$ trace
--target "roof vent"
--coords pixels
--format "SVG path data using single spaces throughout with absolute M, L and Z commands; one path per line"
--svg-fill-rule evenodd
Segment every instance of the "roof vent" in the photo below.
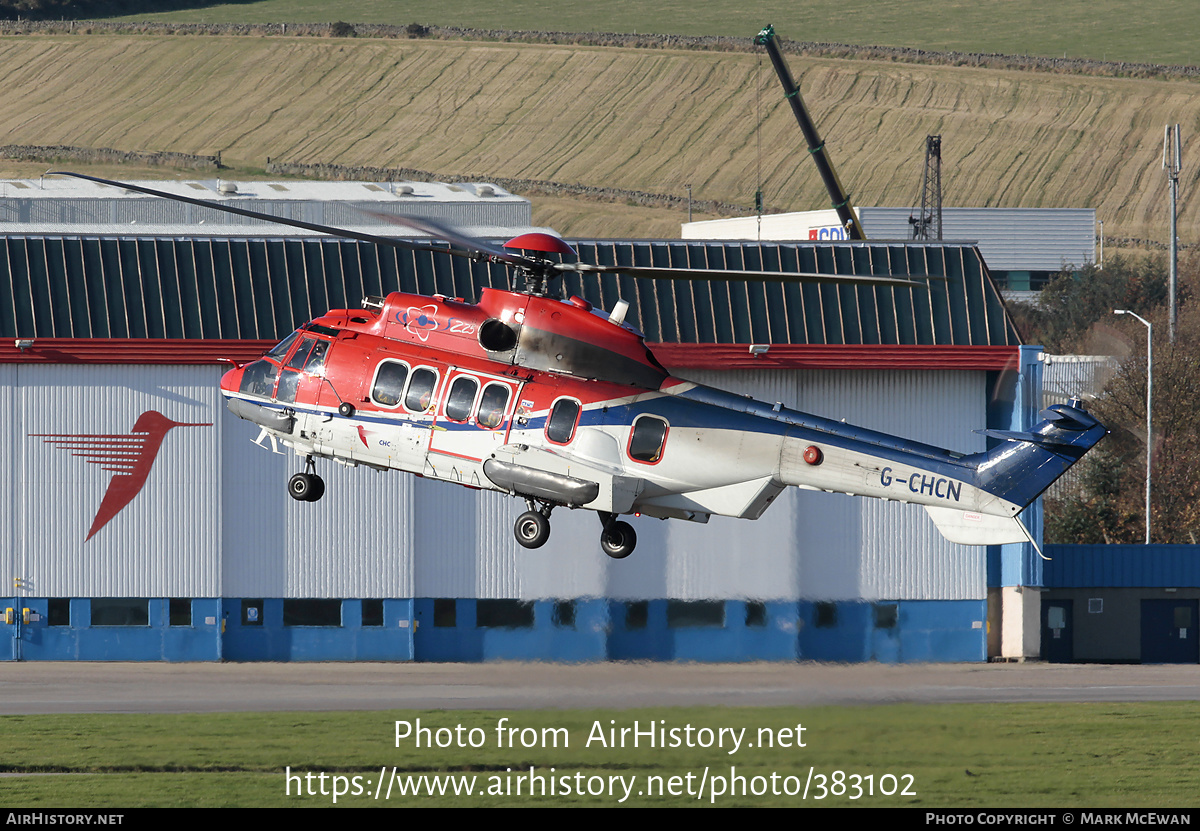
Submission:
M 238 190 L 236 183 L 230 182 L 220 182 L 218 189 L 219 193 L 226 195 L 232 195 L 237 194 Z
M 410 196 L 414 194 L 414 188 L 410 185 L 402 185 L 394 190 L 396 195 L 405 196 Z
M 494 188 L 489 185 L 480 185 L 476 192 L 478 197 L 492 197 L 496 196 Z

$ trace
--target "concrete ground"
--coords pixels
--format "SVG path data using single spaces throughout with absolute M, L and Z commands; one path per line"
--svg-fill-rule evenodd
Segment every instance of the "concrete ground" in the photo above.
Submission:
M 0 668 L 0 714 L 99 712 L 197 712 L 303 710 L 613 708 L 643 706 L 775 706 L 864 705 L 903 702 L 1088 702 L 1200 700 L 1200 665 L 994 664 L 935 664 L 913 665 L 786 663 L 724 664 L 613 663 L 570 665 L 539 663 L 420 664 L 322 663 L 182 664 L 39 662 L 3 664 Z

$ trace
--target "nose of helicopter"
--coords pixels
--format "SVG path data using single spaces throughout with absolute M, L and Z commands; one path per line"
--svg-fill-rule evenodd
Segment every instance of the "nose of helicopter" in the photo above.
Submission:
M 220 388 L 223 393 L 230 393 L 238 391 L 241 382 L 241 378 L 245 368 L 240 366 L 236 366 L 223 374 L 220 383 Z

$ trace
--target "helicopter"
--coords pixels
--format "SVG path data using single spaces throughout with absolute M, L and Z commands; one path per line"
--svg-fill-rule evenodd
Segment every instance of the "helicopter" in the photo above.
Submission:
M 714 515 L 757 520 L 788 486 L 921 504 L 948 541 L 976 545 L 1035 541 L 1019 518 L 1019 513 L 1108 433 L 1078 398 L 1047 408 L 1030 431 L 982 431 L 1000 442 L 989 451 L 965 454 L 858 427 L 673 377 L 626 318 L 626 300 L 606 311 L 577 296 L 560 297 L 553 283 L 561 275 L 617 273 L 647 279 L 799 281 L 926 288 L 931 277 L 842 275 L 594 265 L 572 259 L 576 252 L 561 238 L 542 232 L 525 233 L 498 246 L 432 220 L 377 214 L 380 218 L 447 243 L 435 244 L 334 228 L 81 174 L 62 172 L 68 176 L 327 234 L 412 250 L 429 250 L 508 266 L 515 284 L 508 290 L 484 288 L 477 300 L 400 292 L 364 298 L 359 309 L 334 309 L 298 328 L 257 360 L 232 366 L 219 383 L 229 411 L 261 428 L 257 441 L 289 446 L 305 463 L 286 483 L 291 498 L 306 503 L 322 499 L 326 485 L 315 469 L 318 459 L 378 470 L 396 470 L 476 489 L 504 492 L 526 503 L 513 526 L 518 544 L 532 550 L 548 542 L 555 508 L 596 511 L 600 521 L 600 548 L 611 558 L 622 559 L 634 552 L 638 536 L 627 515 L 705 523 Z

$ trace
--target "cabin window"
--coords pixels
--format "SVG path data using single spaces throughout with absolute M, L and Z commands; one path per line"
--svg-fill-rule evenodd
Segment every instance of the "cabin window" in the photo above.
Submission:
M 459 376 L 452 382 L 445 406 L 445 414 L 448 419 L 457 422 L 466 422 L 470 415 L 478 387 L 478 383 L 475 379 L 468 376 Z
M 402 363 L 391 361 L 385 361 L 379 365 L 372 389 L 372 398 L 376 403 L 386 407 L 394 407 L 399 406 L 409 371 L 409 367 Z
M 420 413 L 425 412 L 431 405 L 438 378 L 435 372 L 426 368 L 417 368 L 412 373 L 407 393 L 404 400 L 405 406 L 409 411 Z
M 267 360 L 258 360 L 247 366 L 243 373 L 239 390 L 244 393 L 262 397 L 271 397 L 275 386 L 277 368 L 275 364 Z
M 628 452 L 631 458 L 638 461 L 648 463 L 656 463 L 661 459 L 668 429 L 667 423 L 662 419 L 651 416 L 644 416 L 635 420 L 631 434 Z
M 551 442 L 562 444 L 569 443 L 573 438 L 581 409 L 580 402 L 573 399 L 558 399 L 553 405 L 546 426 L 546 435 Z
M 510 393 L 508 386 L 503 384 L 495 383 L 486 386 L 480 398 L 477 420 L 479 426 L 486 429 L 495 429 L 502 424 Z

